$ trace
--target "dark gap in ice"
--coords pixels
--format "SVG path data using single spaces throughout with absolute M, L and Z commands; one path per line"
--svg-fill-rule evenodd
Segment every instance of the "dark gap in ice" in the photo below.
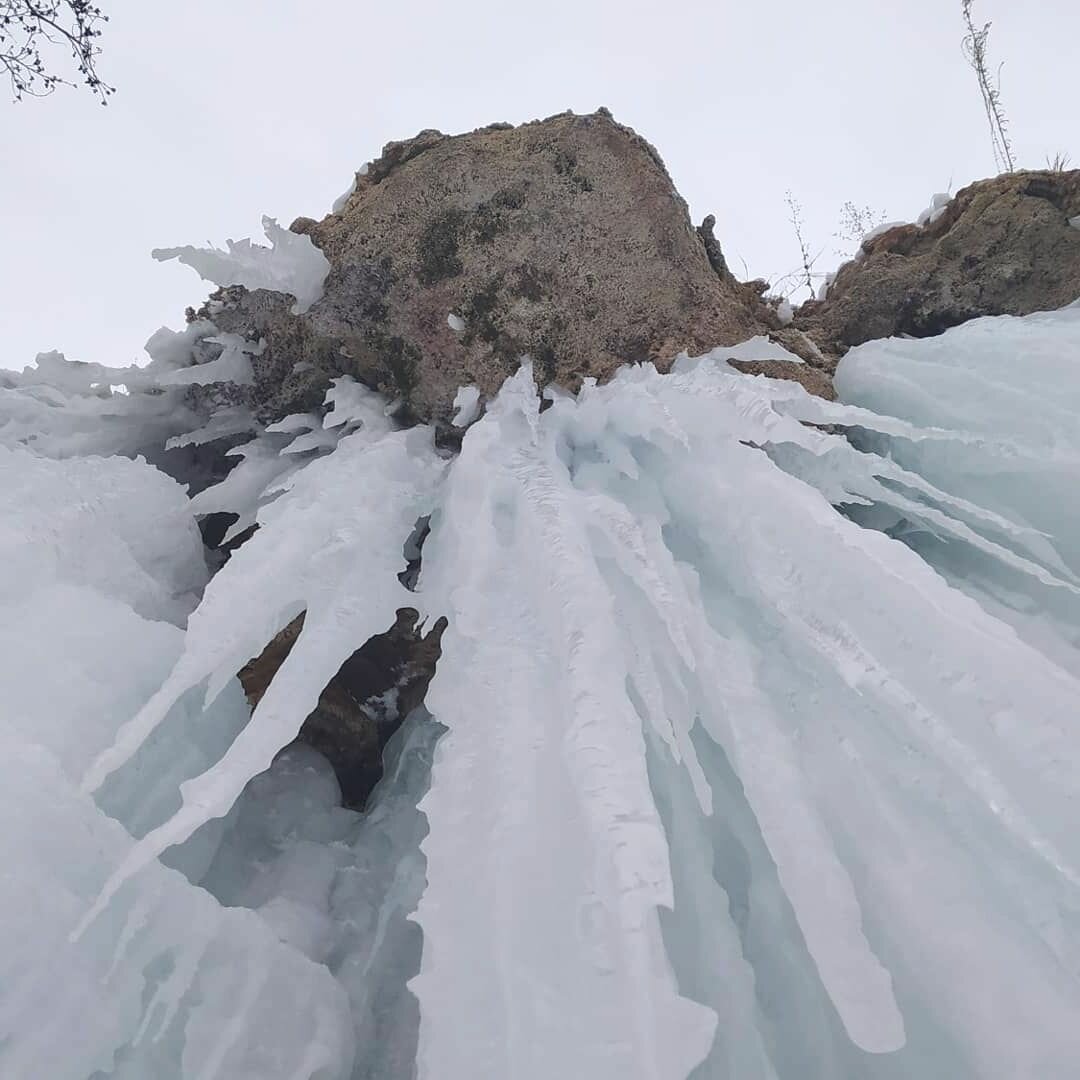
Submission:
M 344 806 L 361 810 L 382 774 L 382 750 L 405 717 L 422 703 L 441 653 L 441 638 L 448 621 L 439 617 L 428 631 L 414 608 L 398 609 L 396 622 L 385 632 L 369 639 L 344 662 L 321 694 L 317 706 L 305 720 L 297 739 L 315 748 L 331 762 L 341 787 Z M 302 613 L 274 638 L 259 655 L 238 673 L 252 708 L 259 702 L 302 631 L 304 618 Z

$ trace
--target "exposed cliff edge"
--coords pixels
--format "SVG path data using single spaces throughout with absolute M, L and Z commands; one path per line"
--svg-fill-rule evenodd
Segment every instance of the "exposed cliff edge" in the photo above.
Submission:
M 564 114 L 519 126 L 495 125 L 454 137 L 431 131 L 386 147 L 381 157 L 358 174 L 355 188 L 338 210 L 318 222 L 301 217 L 291 231 L 308 235 L 331 263 L 322 298 L 297 316 L 281 293 L 224 288 L 201 313 L 223 330 L 267 342 L 256 362 L 252 396 L 261 416 L 273 418 L 319 405 L 330 378 L 347 373 L 403 402 L 417 419 L 447 420 L 459 385 L 473 384 L 488 398 L 529 354 L 540 381 L 576 390 L 587 376 L 605 380 L 623 363 L 649 360 L 665 371 L 680 351 L 701 352 L 780 328 L 774 312 L 761 298 L 762 284 L 741 284 L 730 274 L 708 226 L 696 229 L 658 154 L 645 140 L 603 111 L 583 116 Z
M 860 256 L 840 269 L 824 300 L 805 303 L 796 314 L 793 325 L 812 337 L 831 360 L 831 364 L 851 346 L 890 336 L 930 337 L 977 317 L 995 315 L 1023 315 L 1060 308 L 1080 297 L 1080 170 L 1016 172 L 977 182 L 959 191 L 936 219 L 923 226 L 913 224 L 894 227 L 864 242 Z

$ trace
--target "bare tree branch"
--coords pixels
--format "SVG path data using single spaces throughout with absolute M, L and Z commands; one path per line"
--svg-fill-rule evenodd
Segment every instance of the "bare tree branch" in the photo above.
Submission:
M 797 272 L 800 285 L 805 285 L 809 292 L 811 300 L 816 294 L 813 279 L 813 266 L 820 254 L 811 257 L 809 249 L 803 234 L 802 208 L 789 189 L 786 194 L 786 201 L 790 214 L 790 220 L 793 226 L 799 247 L 802 261 L 802 272 Z
M 0 0 L 0 69 L 8 76 L 14 99 L 18 101 L 27 96 L 43 97 L 52 93 L 58 85 L 73 86 L 80 82 L 93 92 L 104 105 L 114 89 L 97 74 L 96 63 L 100 51 L 97 41 L 108 18 L 97 5 L 86 0 Z M 51 46 L 67 52 L 75 70 L 71 78 L 64 77 L 43 59 L 42 49 Z

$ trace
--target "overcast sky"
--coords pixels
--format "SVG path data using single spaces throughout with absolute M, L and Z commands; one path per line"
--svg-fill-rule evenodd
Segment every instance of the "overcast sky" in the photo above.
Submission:
M 386 143 L 432 127 L 456 133 L 495 121 L 521 122 L 568 109 L 584 113 L 604 104 L 656 144 L 696 218 L 715 212 L 718 236 L 736 274 L 774 278 L 798 264 L 798 254 L 784 200 L 789 188 L 803 206 L 807 238 L 825 270 L 835 265 L 840 207 L 849 199 L 905 221 L 917 216 L 934 194 L 995 172 L 977 88 L 961 54 L 960 0 L 664 0 L 544 0 L 540 3 L 313 0 L 98 0 L 112 17 L 102 39 L 101 74 L 118 89 L 107 109 L 83 91 L 61 90 L 49 99 L 0 106 L 0 367 L 21 368 L 43 349 L 62 349 L 69 357 L 121 365 L 142 357 L 142 343 L 159 325 L 181 326 L 184 307 L 203 299 L 208 289 L 189 268 L 151 261 L 151 247 L 257 236 L 264 211 L 287 224 L 300 214 L 321 218 L 358 168 Z M 1080 165 L 1080 112 L 1075 63 L 1080 53 L 1080 4 L 1075 0 L 975 0 L 980 19 L 993 19 L 991 54 L 1003 62 L 1002 95 L 1019 164 L 1035 168 L 1060 150 Z

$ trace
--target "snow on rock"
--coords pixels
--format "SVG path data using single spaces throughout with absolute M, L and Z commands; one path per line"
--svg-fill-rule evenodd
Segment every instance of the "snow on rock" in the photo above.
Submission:
M 223 346 L 222 353 L 217 359 L 206 363 L 182 367 L 161 377 L 160 385 L 208 385 L 214 383 L 231 383 L 237 385 L 246 385 L 253 382 L 254 378 L 249 357 L 260 353 L 260 347 L 236 335 L 224 334 L 204 338 L 207 342 Z
M 873 228 L 868 232 L 864 234 L 860 242 L 860 253 L 865 252 L 874 240 L 895 228 L 907 225 L 909 223 L 902 221 L 892 221 L 890 222 L 885 222 Z
M 0 445 L 30 447 L 38 453 L 58 459 L 97 454 L 142 457 L 162 466 L 167 456 L 163 452 L 257 430 L 251 411 L 235 402 L 235 385 L 251 382 L 250 356 L 259 354 L 262 346 L 233 335 L 217 333 L 217 327 L 208 320 L 194 320 L 180 332 L 162 327 L 144 345 L 151 362 L 119 368 L 67 360 L 60 352 L 38 354 L 35 365 L 20 372 L 0 372 Z M 188 390 L 194 386 L 215 386 L 215 392 L 195 401 Z
M 351 183 L 348 189 L 339 196 L 334 202 L 332 206 L 331 212 L 335 214 L 340 213 L 356 190 L 360 177 L 367 175 L 369 170 L 369 163 L 365 163 L 354 175 Z
M 933 224 L 943 215 L 952 199 L 951 193 L 937 193 L 933 197 L 929 206 L 916 218 L 916 224 L 923 226 Z
M 196 270 L 203 279 L 219 286 L 241 285 L 250 290 L 266 289 L 290 294 L 296 298 L 293 314 L 303 313 L 322 297 L 323 285 L 330 268 L 329 262 L 308 236 L 294 233 L 279 226 L 275 219 L 264 215 L 262 222 L 265 235 L 270 242 L 270 247 L 255 244 L 249 238 L 238 241 L 227 240 L 227 250 L 190 246 L 156 249 L 151 253 L 157 261 L 178 260 Z
M 468 427 L 480 414 L 480 392 L 478 388 L 470 385 L 459 388 L 455 396 L 453 404 L 455 411 L 452 421 L 453 425 L 461 428 Z
M 794 325 L 814 340 L 825 353 L 838 360 L 851 346 L 895 336 L 929 337 L 972 318 L 1009 314 L 1015 316 L 1058 309 L 1080 298 L 1080 244 L 1067 222 L 1080 211 L 1080 172 L 1018 171 L 968 185 L 945 204 L 939 194 L 925 224 L 892 226 L 886 235 L 863 240 L 858 258 L 841 266 L 821 303 L 803 305 L 795 315 Z
M 805 361 L 779 344 L 771 341 L 765 335 L 758 335 L 736 345 L 722 347 L 713 351 L 713 355 L 722 356 L 726 359 L 745 361 L 779 360 L 790 363 L 803 364 Z

